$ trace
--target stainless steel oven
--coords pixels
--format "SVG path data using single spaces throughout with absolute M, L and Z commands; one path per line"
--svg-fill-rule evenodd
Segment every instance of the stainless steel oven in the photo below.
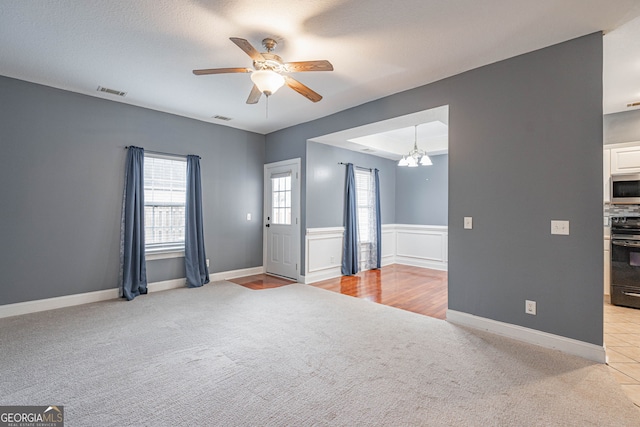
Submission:
M 612 304 L 636 308 L 640 308 L 640 217 L 615 217 L 611 219 L 611 282 L 610 295 Z

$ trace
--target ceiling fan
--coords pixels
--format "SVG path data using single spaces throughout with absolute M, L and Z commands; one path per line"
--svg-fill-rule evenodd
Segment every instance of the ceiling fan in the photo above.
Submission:
M 202 75 L 232 73 L 251 73 L 251 79 L 254 84 L 247 100 L 247 104 L 256 104 L 263 93 L 268 97 L 274 93 L 285 84 L 294 90 L 313 102 L 319 102 L 323 97 L 303 84 L 285 74 L 296 72 L 321 71 L 333 71 L 333 66 L 328 60 L 293 62 L 284 63 L 281 57 L 272 53 L 277 44 L 273 38 L 266 38 L 261 42 L 267 52 L 260 53 L 245 39 L 232 37 L 229 39 L 252 58 L 254 69 L 248 68 L 221 68 L 193 70 L 194 75 Z

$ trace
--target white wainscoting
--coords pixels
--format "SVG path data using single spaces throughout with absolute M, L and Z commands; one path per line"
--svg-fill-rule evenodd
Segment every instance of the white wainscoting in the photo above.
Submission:
M 448 227 L 444 226 L 395 225 L 396 245 L 395 262 L 399 264 L 409 265 L 446 271 L 448 266 Z
M 304 283 L 312 283 L 327 279 L 341 276 L 342 254 L 344 227 L 327 227 L 325 228 L 319 228 L 307 229 L 305 240 L 305 270 Z
M 448 227 L 442 226 L 388 224 L 382 226 L 382 266 L 396 263 L 447 271 L 448 235 Z M 302 282 L 307 284 L 341 276 L 341 267 L 344 227 L 328 227 L 326 228 L 313 228 L 307 229 L 305 241 L 305 275 Z

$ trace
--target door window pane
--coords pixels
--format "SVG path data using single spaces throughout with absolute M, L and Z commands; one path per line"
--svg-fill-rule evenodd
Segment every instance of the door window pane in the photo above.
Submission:
M 272 185 L 272 224 L 287 225 L 291 225 L 291 174 L 289 173 L 285 175 L 280 174 L 271 177 Z

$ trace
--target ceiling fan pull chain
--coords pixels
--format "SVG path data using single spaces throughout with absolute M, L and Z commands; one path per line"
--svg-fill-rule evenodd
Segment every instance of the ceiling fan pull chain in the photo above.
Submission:
M 269 96 L 266 96 L 266 119 L 268 119 L 269 103 Z

